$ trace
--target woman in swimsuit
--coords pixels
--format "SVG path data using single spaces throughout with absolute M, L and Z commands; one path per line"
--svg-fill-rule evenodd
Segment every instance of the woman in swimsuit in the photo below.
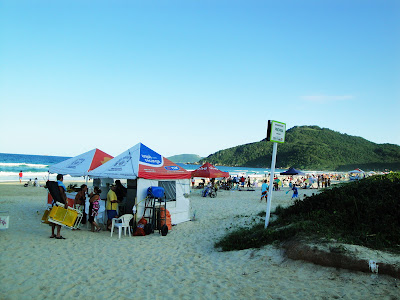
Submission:
M 95 192 L 90 195 L 89 206 L 89 216 L 88 220 L 91 224 L 91 231 L 94 232 L 98 232 L 101 230 L 100 226 L 96 223 L 95 218 L 98 214 L 100 197 L 101 190 L 97 187 L 94 187 L 94 191 Z

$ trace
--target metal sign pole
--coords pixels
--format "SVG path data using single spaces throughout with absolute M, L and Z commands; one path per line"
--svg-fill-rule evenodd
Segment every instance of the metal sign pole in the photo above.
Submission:
M 274 176 L 275 166 L 276 162 L 277 146 L 278 143 L 274 142 L 273 145 L 272 159 L 271 166 L 271 170 L 269 186 L 268 194 L 267 199 L 267 205 L 265 223 L 265 227 L 266 229 L 269 223 L 270 214 L 272 195 L 273 186 Z

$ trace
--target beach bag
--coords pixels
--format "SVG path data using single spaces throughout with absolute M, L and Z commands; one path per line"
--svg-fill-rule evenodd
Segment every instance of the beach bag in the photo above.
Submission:
M 147 223 L 147 220 L 143 218 L 142 217 L 139 221 L 135 230 L 133 233 L 133 236 L 145 236 L 146 234 L 144 229 Z
M 148 223 L 144 226 L 144 229 L 145 235 L 148 235 L 154 232 L 152 226 L 152 224 Z
M 158 228 L 161 228 L 161 230 L 164 225 L 166 225 L 169 231 L 170 230 L 172 229 L 171 215 L 170 212 L 163 207 L 161 207 L 160 210 L 160 214 L 159 219 Z
M 147 196 L 154 198 L 163 198 L 164 196 L 164 189 L 165 188 L 156 186 L 152 186 L 147 189 Z

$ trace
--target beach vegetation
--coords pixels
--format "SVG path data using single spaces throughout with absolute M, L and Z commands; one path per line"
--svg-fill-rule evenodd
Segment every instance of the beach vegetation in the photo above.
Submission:
M 317 170 L 348 171 L 358 168 L 365 170 L 386 171 L 384 170 L 400 171 L 400 146 L 392 144 L 377 144 L 360 137 L 344 134 L 325 128 L 321 128 L 317 126 L 296 126 L 286 131 L 285 143 L 279 145 L 276 165 L 280 168 L 287 168 L 292 167 L 304 170 Z M 272 148 L 272 143 L 264 140 L 258 142 L 241 145 L 223 150 L 221 150 L 199 161 L 199 163 L 209 162 L 217 165 L 251 167 L 268 168 L 271 162 Z
M 259 248 L 265 245 L 293 239 L 309 240 L 321 242 L 334 240 L 340 242 L 358 245 L 380 250 L 387 250 L 400 253 L 400 200 L 399 196 L 400 186 L 400 173 L 392 173 L 385 175 L 379 175 L 340 185 L 325 190 L 318 194 L 300 200 L 296 200 L 294 204 L 285 208 L 279 206 L 271 213 L 277 217 L 270 222 L 268 228 L 264 229 L 265 212 L 260 212 L 258 222 L 249 227 L 238 228 L 231 232 L 215 243 L 215 247 L 226 251 L 253 248 Z

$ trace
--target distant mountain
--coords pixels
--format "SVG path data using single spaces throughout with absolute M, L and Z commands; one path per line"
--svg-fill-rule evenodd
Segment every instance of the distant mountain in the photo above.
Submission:
M 194 154 L 181 154 L 179 155 L 175 155 L 167 158 L 170 160 L 175 163 L 196 163 L 203 158 L 198 155 Z
M 327 170 L 348 171 L 356 168 L 360 168 L 364 170 L 400 170 L 400 146 L 392 144 L 378 144 L 368 141 L 363 138 L 340 133 L 326 128 L 321 128 L 317 126 L 297 126 L 287 130 L 284 144 L 279 144 L 278 149 L 276 167 L 281 168 L 293 167 L 305 170 Z M 272 143 L 264 140 L 258 142 L 242 145 L 219 151 L 201 160 L 199 163 L 208 162 L 215 164 L 229 166 L 237 166 L 269 168 L 271 163 L 272 147 Z

